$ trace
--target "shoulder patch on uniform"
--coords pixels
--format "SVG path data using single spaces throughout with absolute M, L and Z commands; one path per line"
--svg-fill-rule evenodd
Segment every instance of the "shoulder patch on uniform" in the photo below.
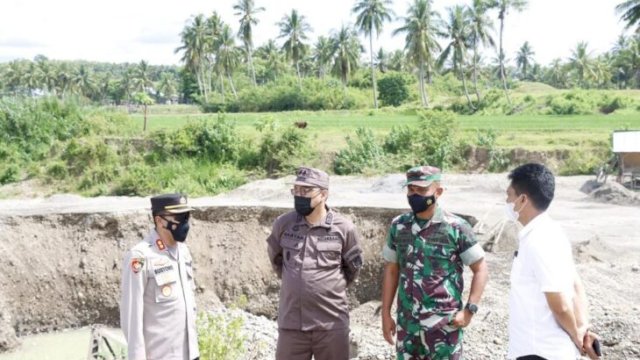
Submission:
M 157 248 L 162 251 L 163 249 L 164 251 L 166 247 L 164 243 L 161 239 L 157 239 L 155 243 L 156 243 Z
M 134 273 L 138 273 L 142 268 L 144 265 L 145 259 L 136 257 L 131 259 L 131 268 Z

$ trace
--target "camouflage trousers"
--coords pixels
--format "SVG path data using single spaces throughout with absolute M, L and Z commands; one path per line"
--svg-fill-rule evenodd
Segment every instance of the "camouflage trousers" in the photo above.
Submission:
M 397 328 L 397 343 L 396 348 L 398 360 L 462 360 L 462 348 L 463 330 L 449 325 L 444 326 L 433 330 L 428 330 L 421 327 L 416 331 L 408 332 L 400 327 Z

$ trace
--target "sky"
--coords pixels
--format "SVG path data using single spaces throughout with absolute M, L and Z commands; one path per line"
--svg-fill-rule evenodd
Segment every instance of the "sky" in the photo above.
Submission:
M 33 59 L 38 53 L 57 60 L 87 60 L 105 62 L 137 62 L 145 60 L 154 65 L 171 65 L 180 63 L 180 55 L 173 52 L 180 44 L 179 34 L 192 16 L 201 13 L 209 15 L 216 10 L 236 32 L 238 28 L 238 17 L 234 15 L 233 4 L 238 0 L 183 0 L 177 1 L 153 0 L 0 0 L 0 63 L 18 59 Z M 567 59 L 579 41 L 587 41 L 594 55 L 609 50 L 624 31 L 624 25 L 615 12 L 615 6 L 623 0 L 530 0 L 526 9 L 523 13 L 512 12 L 506 17 L 504 47 L 508 59 L 513 59 L 517 51 L 525 41 L 529 41 L 536 62 L 546 65 L 556 58 Z M 265 7 L 265 11 L 259 14 L 259 23 L 254 29 L 255 47 L 280 34 L 276 23 L 294 8 L 306 17 L 313 30 L 310 36 L 312 43 L 319 35 L 327 35 L 345 25 L 354 24 L 355 16 L 350 12 L 356 0 L 256 0 L 256 5 Z M 386 24 L 380 37 L 374 40 L 374 49 L 396 50 L 404 47 L 403 35 L 392 36 L 392 31 L 402 25 L 401 18 Z M 467 0 L 434 0 L 434 7 L 444 16 L 447 7 L 471 2 Z M 404 16 L 409 5 L 409 0 L 394 0 L 392 7 L 397 17 Z M 497 43 L 499 26 L 495 10 L 492 15 L 495 21 L 495 38 Z M 483 55 L 490 59 L 497 55 L 494 49 Z M 368 52 L 368 39 L 362 38 L 362 42 Z M 368 60 L 368 53 L 362 56 Z

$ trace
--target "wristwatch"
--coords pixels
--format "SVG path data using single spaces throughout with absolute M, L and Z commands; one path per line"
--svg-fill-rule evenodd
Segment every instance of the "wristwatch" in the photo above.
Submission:
M 478 310 L 478 306 L 475 304 L 471 303 L 467 303 L 465 307 L 465 309 L 469 310 L 472 314 L 476 314 Z

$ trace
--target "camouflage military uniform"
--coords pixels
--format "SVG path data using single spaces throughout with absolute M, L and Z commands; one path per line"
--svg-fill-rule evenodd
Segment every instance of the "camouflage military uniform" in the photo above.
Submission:
M 430 221 L 417 219 L 413 213 L 406 213 L 395 218 L 390 227 L 383 253 L 384 260 L 398 263 L 400 271 L 397 304 L 397 358 L 401 360 L 418 359 L 462 359 L 462 339 L 463 331 L 450 325 L 456 312 L 462 309 L 463 274 L 463 265 L 470 265 L 484 257 L 484 252 L 477 242 L 469 225 L 466 221 L 437 207 L 434 215 Z

